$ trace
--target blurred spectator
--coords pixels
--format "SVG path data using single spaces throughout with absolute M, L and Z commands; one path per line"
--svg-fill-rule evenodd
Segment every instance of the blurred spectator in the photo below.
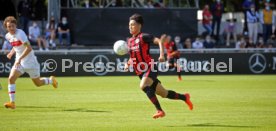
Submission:
M 212 35 L 214 35 L 215 27 L 215 26 L 217 27 L 216 30 L 216 40 L 218 40 L 220 33 L 220 28 L 222 15 L 224 11 L 224 7 L 222 2 L 220 0 L 216 0 L 216 2 L 212 4 L 211 8 L 212 16 L 213 16 L 212 23 Z
M 247 11 L 251 10 L 250 9 L 250 7 L 253 3 L 252 0 L 244 0 L 243 4 L 242 7 L 243 5 L 244 18 L 245 22 L 244 23 L 244 27 L 243 32 L 246 36 L 248 32 L 248 28 L 247 15 Z
M 275 24 L 273 25 L 272 26 L 272 35 L 276 35 L 276 15 L 274 15 L 275 20 Z
M 49 40 L 50 45 L 54 48 L 56 47 L 55 40 L 56 36 L 57 24 L 55 21 L 55 18 L 52 16 L 51 16 L 49 21 L 46 25 L 46 29 L 45 27 L 46 33 L 45 37 L 48 41 Z
M 154 4 L 153 0 L 146 0 L 146 2 L 144 6 L 146 8 L 154 8 Z
M 21 0 L 18 5 L 18 10 L 17 8 L 19 19 L 20 24 L 25 33 L 28 34 L 28 26 L 30 18 L 31 10 L 32 10 L 31 5 L 29 1 L 30 0 Z
M 2 25 L 3 25 L 1 21 L 0 22 L 0 41 L 1 39 L 0 44 L 2 47 L 2 51 L 8 51 L 12 49 L 12 47 L 10 43 L 5 39 L 5 35 L 6 31 L 4 29 Z
M 255 10 L 255 6 L 256 5 L 252 4 L 250 9 L 251 10 L 247 11 L 247 20 L 248 24 L 249 38 L 250 39 L 252 40 L 253 44 L 256 44 L 257 40 L 258 30 L 258 25 L 259 15 L 257 11 Z
M 183 49 L 183 43 L 182 45 L 180 36 L 175 36 L 174 39 L 174 41 L 176 45 L 177 49 Z
M 162 4 L 162 0 L 155 0 L 153 4 L 154 7 L 159 8 L 164 7 L 163 2 Z
M 41 43 L 42 43 L 46 51 L 47 51 L 49 50 L 45 39 L 41 36 L 40 28 L 38 26 L 36 22 L 33 22 L 32 26 L 29 27 L 29 35 L 28 35 L 31 42 L 37 43 L 40 51 L 44 51 L 43 50 Z
M 270 7 L 272 8 L 276 7 L 275 6 L 276 1 L 274 0 L 273 1 L 269 0 L 259 0 L 259 5 L 264 5 L 260 7 L 263 8 L 265 8 L 265 3 L 269 3 Z
M 263 26 L 262 25 L 263 29 L 263 34 L 264 42 L 266 43 L 268 38 L 272 35 L 272 25 L 275 21 L 275 17 L 273 16 L 273 12 L 270 8 L 270 4 L 269 3 L 265 3 L 265 9 L 261 11 L 260 16 L 260 22 L 261 22 Z
M 111 2 L 111 4 L 106 4 L 109 5 L 111 6 L 109 7 L 122 7 L 123 5 L 123 1 L 121 0 L 114 0 L 109 2 Z
M 0 45 L 2 45 L 4 43 L 5 39 L 5 31 L 2 25 L 3 25 L 1 21 L 0 22 Z
M 93 6 L 91 2 L 89 1 L 91 0 L 85 0 L 82 4 L 81 6 L 85 8 L 91 8 Z
M 249 38 L 249 40 L 246 44 L 245 48 L 255 48 L 255 44 L 254 44 L 252 39 Z M 249 27 L 249 29 L 250 29 L 250 28 Z
M 203 43 L 204 47 L 207 48 L 214 48 L 215 44 L 212 40 L 210 35 L 207 35 Z
M 195 41 L 192 43 L 192 48 L 195 49 L 200 49 L 204 48 L 203 44 L 200 38 L 201 37 L 196 37 Z
M 192 42 L 191 38 L 186 38 L 185 42 L 184 43 L 184 48 L 189 49 L 193 48 L 192 47 Z
M 276 48 L 276 40 L 275 35 L 271 35 L 271 36 L 267 41 L 268 47 L 273 48 L 271 47 Z
M 212 22 L 212 15 L 210 11 L 209 10 L 209 5 L 205 5 L 202 15 L 203 15 L 203 21 L 202 22 L 203 26 L 206 30 L 209 35 L 211 35 L 212 31 L 211 20 Z
M 224 30 L 226 34 L 226 46 L 230 46 L 230 40 L 231 34 L 233 36 L 235 44 L 237 40 L 236 25 L 235 20 L 234 19 L 230 19 L 230 21 L 229 19 L 226 25 Z
M 6 40 L 5 40 L 2 46 L 2 51 L 9 51 L 13 48 L 11 44 Z
M 245 48 L 246 44 L 246 41 L 244 37 L 242 36 L 241 35 L 236 43 L 235 47 L 236 49 Z
M 58 25 L 58 32 L 59 42 L 62 46 L 63 45 L 62 38 L 63 40 L 63 35 L 65 35 L 67 41 L 66 45 L 69 46 L 70 46 L 70 40 L 71 40 L 70 36 L 70 32 L 69 25 L 67 19 L 67 17 L 62 17 L 62 19 L 60 23 Z
M 265 48 L 266 47 L 265 44 L 263 37 L 259 37 L 257 45 L 257 48 Z
M 99 7 L 100 1 L 102 0 L 91 0 L 91 3 L 93 7 Z

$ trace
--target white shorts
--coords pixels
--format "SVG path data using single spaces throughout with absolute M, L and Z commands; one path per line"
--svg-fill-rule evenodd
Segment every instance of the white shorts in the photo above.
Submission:
M 18 71 L 22 74 L 24 74 L 26 72 L 30 77 L 30 78 L 34 79 L 32 78 L 36 78 L 40 77 L 40 67 L 38 66 L 34 68 L 25 68 L 21 65 L 22 66 L 15 68 L 13 65 L 12 69 L 14 69 Z

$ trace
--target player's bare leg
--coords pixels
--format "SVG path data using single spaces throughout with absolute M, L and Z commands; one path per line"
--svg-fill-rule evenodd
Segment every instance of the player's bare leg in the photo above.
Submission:
M 193 109 L 193 105 L 191 101 L 190 102 L 190 97 L 189 93 L 183 94 L 176 93 L 176 92 L 171 90 L 167 90 L 159 83 L 158 82 L 156 89 L 156 94 L 164 98 L 172 99 L 177 100 L 181 100 L 185 101 L 185 102 L 188 106 L 191 111 Z
M 43 50 L 41 44 L 41 39 L 39 38 L 37 38 L 37 43 L 40 51 L 42 51 Z
M 45 39 L 43 38 L 41 38 L 41 40 L 46 51 L 49 50 L 48 47 L 48 45 Z
M 58 84 L 54 76 L 52 76 L 48 78 L 44 77 L 44 78 L 37 77 L 39 78 L 33 78 L 32 80 L 34 84 L 38 87 L 45 85 L 47 85 L 52 84 L 54 88 L 57 88 L 58 86 Z
M 156 90 L 155 92 L 156 85 L 154 85 L 154 83 L 152 79 L 148 77 L 143 77 L 140 83 L 140 87 L 146 94 L 150 100 L 154 105 L 157 110 L 157 113 L 153 115 L 154 120 L 155 119 L 158 118 L 163 117 L 165 116 L 165 112 L 163 111 L 157 98 L 155 94 Z
M 182 81 L 181 72 L 180 65 L 176 63 L 174 63 L 174 67 L 176 67 L 176 71 L 178 76 L 178 81 Z
M 10 102 L 3 103 L 5 104 L 3 105 L 7 108 L 14 109 L 16 108 L 15 103 L 15 91 L 16 87 L 15 83 L 17 79 L 18 78 L 23 74 L 17 70 L 13 68 L 10 73 L 10 75 L 8 79 L 8 88 L 10 100 Z

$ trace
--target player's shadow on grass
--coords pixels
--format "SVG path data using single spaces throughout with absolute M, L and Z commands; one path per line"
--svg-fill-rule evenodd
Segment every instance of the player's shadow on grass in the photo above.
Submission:
M 59 108 L 57 107 L 48 107 L 34 106 L 19 106 L 16 108 L 37 108 L 35 109 L 42 108 L 42 109 L 49 108 Z
M 191 124 L 184 126 L 187 127 L 224 127 L 228 128 L 226 127 L 233 128 L 255 128 L 259 126 L 248 126 L 234 125 L 224 125 L 220 124 L 208 123 L 203 123 L 201 124 Z M 167 126 L 170 127 L 179 127 L 177 126 Z M 183 125 L 182 127 L 184 127 Z
M 110 111 L 95 110 L 92 110 L 80 108 L 75 108 L 77 109 L 65 109 L 62 111 L 75 112 L 96 112 L 101 113 L 112 112 Z

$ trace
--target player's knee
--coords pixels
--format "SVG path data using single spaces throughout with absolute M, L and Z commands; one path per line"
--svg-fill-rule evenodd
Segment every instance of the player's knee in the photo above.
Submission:
M 38 87 L 42 86 L 43 84 L 39 82 L 34 82 L 35 86 Z

